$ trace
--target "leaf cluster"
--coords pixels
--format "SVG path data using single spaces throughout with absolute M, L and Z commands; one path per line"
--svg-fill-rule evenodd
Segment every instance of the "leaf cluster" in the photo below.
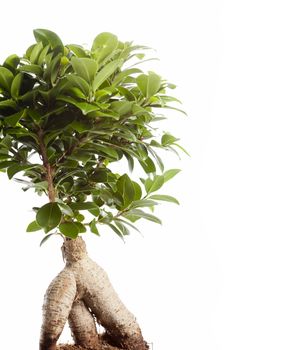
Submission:
M 47 233 L 56 228 L 64 236 L 75 238 L 88 229 L 95 234 L 99 234 L 98 225 L 105 224 L 121 237 L 128 234 L 134 222 L 141 218 L 160 223 L 159 219 L 151 213 L 160 200 L 177 203 L 176 199 L 168 195 L 154 194 L 167 181 L 179 172 L 176 168 L 165 172 L 163 162 L 157 151 L 164 149 L 176 152 L 175 147 L 186 151 L 177 143 L 178 139 L 169 133 L 164 133 L 161 137 L 157 137 L 154 122 L 165 118 L 157 110 L 174 109 L 171 102 L 180 102 L 175 98 L 166 94 L 167 90 L 175 87 L 153 72 L 144 72 L 137 66 L 144 61 L 147 47 L 135 45 L 131 42 L 121 42 L 115 35 L 106 32 L 98 35 L 94 40 L 90 50 L 75 44 L 64 45 L 58 35 L 46 29 L 35 29 L 34 34 L 36 42 L 27 49 L 22 58 L 14 54 L 9 56 L 0 67 L 0 170 L 6 172 L 9 178 L 23 183 L 25 190 L 32 188 L 39 194 L 45 193 L 50 201 L 40 208 L 35 208 L 36 216 L 34 221 L 28 225 L 27 232 L 43 229 Z M 127 158 L 130 173 L 138 163 L 142 168 L 147 177 L 138 183 L 127 174 L 118 174 L 110 170 L 110 164 L 119 160 Z M 24 176 L 20 178 L 15 177 L 20 171 Z M 88 222 L 86 215 L 91 217 Z

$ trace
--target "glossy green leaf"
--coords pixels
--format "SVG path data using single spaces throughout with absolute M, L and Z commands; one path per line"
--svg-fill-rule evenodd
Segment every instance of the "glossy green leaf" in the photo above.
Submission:
M 168 181 L 178 174 L 181 170 L 179 169 L 172 169 L 168 170 L 163 174 L 164 178 L 164 182 L 167 182 Z
M 41 230 L 42 228 L 36 221 L 32 221 L 27 227 L 26 232 L 33 232 Z
M 79 76 L 72 74 L 66 76 L 67 80 L 72 84 L 72 86 L 79 88 L 87 97 L 89 95 L 90 87 L 86 80 Z
M 5 91 L 10 92 L 11 85 L 14 77 L 11 71 L 8 69 L 4 67 L 0 67 L 0 88 L 3 88 Z
M 100 234 L 96 225 L 96 219 L 93 219 L 90 223 L 89 225 L 91 232 L 97 235 L 98 236 L 100 236 Z
M 132 203 L 130 207 L 130 208 L 134 209 L 134 208 L 151 207 L 152 207 L 158 204 L 158 203 L 153 200 L 149 199 L 144 199 L 140 200 L 137 200 L 133 202 Z
M 7 174 L 9 179 L 12 179 L 13 176 L 19 172 L 22 171 L 34 168 L 35 167 L 40 165 L 31 164 L 27 164 L 23 165 L 19 164 L 14 164 L 10 166 L 9 166 L 7 170 Z
M 51 229 L 59 225 L 60 221 L 61 221 L 62 215 L 61 211 L 57 203 L 53 202 L 55 203 L 48 203 L 43 206 L 37 211 L 36 220 L 37 222 L 41 227 Z
M 15 101 L 11 99 L 7 99 L 9 100 L 0 101 L 0 110 L 3 109 L 9 108 L 16 109 L 17 106 Z
M 171 196 L 167 195 L 163 195 L 155 194 L 157 195 L 153 195 L 149 197 L 151 199 L 163 201 L 171 202 L 179 205 L 179 201 L 175 198 Z
M 20 91 L 23 79 L 23 73 L 18 73 L 14 78 L 11 85 L 11 95 L 13 99 L 17 99 L 20 93 Z
M 153 161 L 149 156 L 145 161 L 139 161 L 141 165 L 145 172 L 149 174 L 149 173 L 153 173 L 156 172 L 156 167 Z
M 108 223 L 108 226 L 121 238 L 124 242 L 123 234 L 121 230 L 117 227 L 114 225 L 110 223 Z
M 88 83 L 92 82 L 97 72 L 98 68 L 98 64 L 95 60 L 88 58 L 84 58 L 72 57 L 71 59 L 71 63 L 76 74 L 82 78 Z
M 85 102 L 79 102 L 74 99 L 74 98 L 67 96 L 61 96 L 57 98 L 57 100 L 67 102 L 73 105 L 82 111 L 83 114 L 86 115 L 90 113 L 91 112 L 96 111 L 100 109 L 100 107 L 94 104 L 89 103 Z
M 125 206 L 128 206 L 134 199 L 135 195 L 135 191 L 134 186 L 131 180 L 127 174 L 123 174 L 118 180 L 116 184 L 117 186 L 118 193 L 121 195 Z
M 164 146 L 172 145 L 175 142 L 179 140 L 180 139 L 178 139 L 172 135 L 168 133 L 166 133 L 162 136 L 161 143 Z
M 79 231 L 79 233 L 85 233 L 86 231 L 86 227 L 84 226 L 85 225 L 79 222 L 74 222 L 74 224 L 78 227 Z
M 94 209 L 98 208 L 97 204 L 93 202 L 77 202 L 73 203 L 71 203 L 67 204 L 71 207 L 72 210 L 87 210 Z
M 91 51 L 97 51 L 96 56 L 99 61 L 101 61 L 110 54 L 117 48 L 118 44 L 118 40 L 117 36 L 108 32 L 105 32 L 101 33 L 97 36 L 95 38 L 92 45 Z
M 162 175 L 156 175 L 153 180 L 150 186 L 146 188 L 147 192 L 147 193 L 151 193 L 156 191 L 160 189 L 163 186 L 164 182 L 164 176 Z
M 60 208 L 61 212 L 65 215 L 72 217 L 74 216 L 74 214 L 72 210 L 68 204 L 58 201 L 59 202 L 57 202 Z
M 50 238 L 54 235 L 55 235 L 55 233 L 51 233 L 49 234 L 48 234 L 42 239 L 40 243 L 40 247 Z
M 62 51 L 63 51 L 63 45 L 61 40 L 57 34 L 49 30 L 45 29 L 36 29 L 33 31 L 36 41 L 38 42 L 42 42 L 43 46 L 45 46 L 49 44 L 52 49 L 58 49 Z
M 116 101 L 111 104 L 111 108 L 120 115 L 122 116 L 131 112 L 133 104 L 133 102 L 127 101 Z
M 161 84 L 161 78 L 156 74 L 152 72 L 151 71 L 148 75 L 144 74 L 139 75 L 136 79 L 137 84 L 141 92 L 144 97 L 149 98 L 154 95 L 159 91 Z
M 34 64 L 36 63 L 37 64 L 39 56 L 43 49 L 43 45 L 42 42 L 37 42 L 39 43 L 35 44 L 32 50 L 29 58 L 31 63 Z
M 74 222 L 64 222 L 59 225 L 59 229 L 61 233 L 65 235 L 65 236 L 73 239 L 77 238 L 78 235 L 80 231 L 79 230 L 79 226 Z
M 20 57 L 15 54 L 11 54 L 13 55 L 8 56 L 5 61 L 4 60 L 3 66 L 13 71 L 15 71 L 20 61 Z
M 20 70 L 18 71 L 29 73 L 35 74 L 37 76 L 41 77 L 43 73 L 43 72 L 42 68 L 38 65 L 34 64 L 26 64 L 28 65 L 24 65 L 18 68 Z
M 136 68 L 130 68 L 132 69 L 127 69 L 123 71 L 116 75 L 116 76 L 112 84 L 114 85 L 118 85 L 119 84 L 127 77 L 133 74 L 142 73 L 142 71 L 140 69 Z
M 4 120 L 5 124 L 6 124 L 12 127 L 16 126 L 20 119 L 26 115 L 26 110 L 23 110 L 7 117 L 6 116 Z
M 41 65 L 42 65 L 45 60 L 46 56 L 47 55 L 49 50 L 50 50 L 50 46 L 49 44 L 45 46 L 42 50 L 38 58 L 37 62 L 35 62 L 36 64 Z
M 136 200 L 140 200 L 142 196 L 142 190 L 140 186 L 137 182 L 133 181 L 132 182 L 132 183 L 134 187 L 134 191 L 135 193 L 134 198 L 135 202 Z
M 71 45 L 67 45 L 67 49 L 68 47 L 76 56 L 81 58 L 86 57 L 87 57 L 87 56 L 86 52 L 82 46 L 73 44 L 69 44 Z
M 138 232 L 140 232 L 140 230 L 130 222 L 127 221 L 123 219 L 119 218 L 115 218 L 114 221 L 117 222 L 121 222 L 125 225 L 130 226 L 128 227 L 132 228 Z
M 131 221 L 135 222 L 137 220 L 141 218 L 160 224 L 162 224 L 161 220 L 157 217 L 152 214 L 147 213 L 139 209 L 134 209 L 122 215 L 127 218 Z
M 190 157 L 191 157 L 191 156 L 184 147 L 183 147 L 177 143 L 173 143 L 173 146 L 175 146 L 181 150 L 187 155 Z
M 97 74 L 94 79 L 93 84 L 93 90 L 96 91 L 112 74 L 119 68 L 120 68 L 123 62 L 123 60 L 118 59 L 113 61 L 112 61 L 103 67 Z

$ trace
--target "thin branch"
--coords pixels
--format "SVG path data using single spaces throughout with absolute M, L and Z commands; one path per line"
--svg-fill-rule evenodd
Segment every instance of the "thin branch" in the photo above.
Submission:
M 50 202 L 55 202 L 56 195 L 56 191 L 54 187 L 53 181 L 54 173 L 54 169 L 49 162 L 47 157 L 46 148 L 43 139 L 43 130 L 39 128 L 38 134 L 38 138 L 40 149 L 40 153 L 43 163 L 44 167 L 46 170 L 46 179 L 48 183 L 48 195 Z

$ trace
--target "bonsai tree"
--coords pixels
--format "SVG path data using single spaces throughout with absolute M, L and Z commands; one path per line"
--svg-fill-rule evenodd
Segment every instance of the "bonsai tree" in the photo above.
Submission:
M 8 57 L 0 67 L 0 168 L 7 173 L 9 180 L 13 178 L 24 185 L 24 190 L 31 189 L 47 197 L 47 203 L 40 207 L 34 207 L 35 218 L 27 227 L 28 232 L 43 230 L 45 234 L 41 244 L 54 235 L 63 237 L 62 253 L 66 263 L 64 268 L 52 282 L 46 291 L 43 308 L 43 320 L 40 339 L 40 350 L 54 350 L 67 319 L 76 344 L 91 349 L 99 349 L 101 345 L 96 329 L 96 322 L 104 327 L 107 342 L 122 349 L 143 350 L 148 348 L 136 319 L 124 305 L 113 288 L 105 271 L 88 257 L 82 235 L 89 231 L 98 236 L 100 225 L 106 225 L 122 239 L 132 230 L 137 230 L 135 222 L 141 218 L 161 224 L 160 219 L 153 214 L 153 209 L 160 201 L 179 202 L 172 196 L 156 193 L 164 184 L 178 173 L 178 168 L 165 171 L 162 160 L 157 151 L 164 149 L 175 151 L 175 147 L 182 148 L 177 143 L 177 138 L 168 133 L 157 135 L 154 123 L 165 118 L 157 111 L 167 108 L 176 109 L 168 104 L 179 100 L 166 94 L 167 89 L 175 88 L 154 72 L 144 73 L 136 64 L 143 62 L 146 47 L 134 45 L 130 42 L 120 42 L 114 34 L 101 33 L 94 40 L 90 50 L 76 44 L 64 45 L 56 33 L 43 29 L 35 29 L 34 34 L 36 42 L 29 47 L 22 58 L 14 54 Z M 125 159 L 128 163 L 129 173 L 119 174 L 110 169 L 111 164 Z M 131 173 L 136 166 L 141 168 L 145 176 L 138 181 L 133 180 Z

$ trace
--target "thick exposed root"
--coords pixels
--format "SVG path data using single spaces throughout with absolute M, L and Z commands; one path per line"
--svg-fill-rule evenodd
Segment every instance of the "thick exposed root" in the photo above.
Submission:
M 74 274 L 65 268 L 50 284 L 45 295 L 43 307 L 43 322 L 41 330 L 40 345 L 39 350 L 55 350 L 57 341 L 61 333 L 68 318 L 74 300 L 76 295 L 76 283 Z
M 100 348 L 100 343 L 98 335 L 96 328 L 96 324 L 94 318 L 82 300 L 78 300 L 73 303 L 71 311 L 68 320 L 69 324 L 75 344 L 83 347 L 88 349 L 92 349 L 96 350 Z
M 44 322 L 42 328 L 42 332 L 40 350 L 56 350 L 56 342 L 68 317 L 69 317 L 69 323 L 75 342 L 85 348 L 92 349 L 101 349 L 96 329 L 95 321 L 88 309 L 89 307 L 97 320 L 97 322 L 105 328 L 106 332 L 105 338 L 109 344 L 123 349 L 132 350 L 147 350 L 148 346 L 144 340 L 138 324 L 134 316 L 124 305 L 113 288 L 105 271 L 88 257 L 85 244 L 81 237 L 74 240 L 67 239 L 62 248 L 64 256 L 66 260 L 66 267 L 52 283 L 49 288 L 46 295 L 44 309 Z M 63 295 L 67 296 L 66 298 L 58 296 L 60 292 L 59 289 L 64 289 Z

